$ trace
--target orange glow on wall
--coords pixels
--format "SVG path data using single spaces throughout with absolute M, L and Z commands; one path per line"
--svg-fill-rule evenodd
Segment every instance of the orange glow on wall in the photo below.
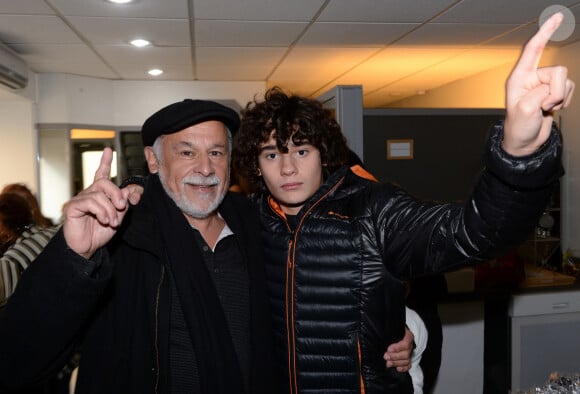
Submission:
M 75 139 L 111 139 L 115 138 L 115 130 L 86 129 L 75 129 L 70 129 L 70 138 L 74 140 Z

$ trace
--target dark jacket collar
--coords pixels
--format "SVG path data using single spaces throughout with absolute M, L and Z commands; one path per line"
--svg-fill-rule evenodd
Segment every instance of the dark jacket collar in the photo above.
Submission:
M 351 167 L 347 166 L 343 166 L 331 174 L 311 197 L 306 202 L 296 217 L 300 217 L 306 212 L 315 204 L 321 200 L 332 200 L 339 199 L 356 192 L 367 185 L 375 182 L 373 177 L 359 166 Z M 261 204 L 266 204 L 263 206 L 269 206 L 283 216 L 278 205 L 274 202 L 269 194 L 258 196 L 254 196 L 254 200 L 261 200 Z

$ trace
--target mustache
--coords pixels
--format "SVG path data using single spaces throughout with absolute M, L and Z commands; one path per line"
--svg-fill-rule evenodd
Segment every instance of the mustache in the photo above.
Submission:
M 183 183 L 186 184 L 194 185 L 199 186 L 216 186 L 220 184 L 221 183 L 220 179 L 216 176 L 215 175 L 211 175 L 207 177 L 199 176 L 189 176 L 183 179 Z

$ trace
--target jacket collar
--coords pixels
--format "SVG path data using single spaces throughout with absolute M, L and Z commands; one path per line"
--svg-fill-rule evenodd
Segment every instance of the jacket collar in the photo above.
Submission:
M 307 200 L 298 215 L 300 217 L 314 205 L 323 200 L 331 200 L 343 197 L 357 191 L 369 182 L 376 182 L 376 178 L 362 167 L 357 165 L 351 167 L 347 166 L 343 166 L 331 174 L 323 183 L 310 199 Z M 264 203 L 281 216 L 285 218 L 285 215 L 276 201 L 269 195 L 263 197 Z

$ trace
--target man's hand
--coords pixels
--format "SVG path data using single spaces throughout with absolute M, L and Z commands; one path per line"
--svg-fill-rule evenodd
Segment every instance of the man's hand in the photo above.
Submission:
M 383 357 L 386 361 L 387 368 L 396 367 L 398 372 L 408 372 L 411 367 L 411 356 L 413 348 L 414 337 L 411 331 L 405 326 L 405 334 L 402 340 L 389 346 Z
M 109 180 L 109 176 L 113 154 L 111 148 L 105 148 L 98 168 L 95 175 L 93 184 L 66 203 L 63 208 L 64 219 L 63 228 L 64 236 L 68 246 L 78 254 L 88 259 L 101 247 L 105 245 L 113 236 L 126 214 L 128 206 L 127 202 L 131 193 L 129 189 L 121 189 Z
M 547 20 L 525 46 L 519 59 L 506 84 L 506 108 L 507 112 L 504 127 L 503 147 L 506 152 L 514 156 L 523 156 L 534 152 L 545 143 L 550 134 L 554 112 L 568 106 L 571 100 L 575 83 L 567 78 L 567 68 L 560 66 L 538 68 L 540 58 L 547 43 L 564 19 L 562 13 L 557 13 Z

